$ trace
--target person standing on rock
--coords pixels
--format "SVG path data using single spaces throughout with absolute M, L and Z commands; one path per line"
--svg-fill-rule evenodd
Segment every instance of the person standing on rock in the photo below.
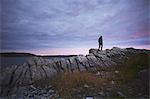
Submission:
M 103 39 L 101 35 L 98 40 L 99 44 L 99 46 L 98 51 L 99 49 L 102 50 L 103 46 Z

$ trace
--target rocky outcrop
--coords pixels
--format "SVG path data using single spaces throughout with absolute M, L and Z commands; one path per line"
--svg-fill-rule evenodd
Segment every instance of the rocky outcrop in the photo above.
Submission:
M 1 82 L 2 80 L 1 86 L 2 88 L 1 95 L 6 95 L 10 94 L 15 93 L 21 88 L 27 88 L 23 86 L 33 85 L 31 84 L 34 83 L 35 80 L 43 79 L 47 79 L 59 73 L 66 72 L 72 72 L 76 70 L 81 71 L 86 71 L 99 68 L 108 68 L 122 63 L 124 59 L 125 59 L 132 55 L 140 53 L 149 53 L 150 51 L 146 50 L 142 50 L 131 48 L 122 49 L 115 47 L 111 48 L 113 49 L 107 49 L 103 51 L 99 51 L 98 49 L 91 49 L 89 50 L 89 54 L 85 56 L 83 55 L 79 55 L 66 58 L 44 59 L 40 57 L 34 57 L 32 58 L 27 62 L 21 65 L 16 66 L 12 66 L 1 70 Z

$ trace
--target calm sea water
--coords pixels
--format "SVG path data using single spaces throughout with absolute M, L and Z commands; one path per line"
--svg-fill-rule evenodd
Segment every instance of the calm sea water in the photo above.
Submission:
M 8 67 L 8 66 L 14 66 L 14 65 L 22 65 L 23 63 L 27 62 L 28 60 L 31 59 L 32 57 L 30 57 L 28 56 L 28 57 L 0 57 L 0 65 L 2 68 Z M 58 58 L 62 58 L 62 57 L 42 57 L 46 59 L 52 59 L 52 58 L 57 58 L 58 59 Z M 63 57 L 64 58 L 64 57 Z M 66 58 L 67 58 L 67 57 Z
M 0 60 L 1 60 L 1 64 L 0 65 L 3 67 L 11 66 L 15 65 L 19 65 L 23 64 L 23 63 L 28 61 L 31 57 L 1 57 Z

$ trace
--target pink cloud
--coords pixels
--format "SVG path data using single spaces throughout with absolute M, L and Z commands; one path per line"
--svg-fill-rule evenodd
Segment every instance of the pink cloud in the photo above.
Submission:
M 149 37 L 150 36 L 150 32 L 136 32 L 136 34 L 135 32 L 133 36 L 132 34 L 132 38 L 136 39 L 144 37 Z

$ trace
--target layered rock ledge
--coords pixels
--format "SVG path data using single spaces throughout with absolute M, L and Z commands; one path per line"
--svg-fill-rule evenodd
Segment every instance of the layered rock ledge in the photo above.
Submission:
M 125 59 L 131 56 L 132 55 L 142 53 L 150 53 L 150 51 L 148 50 L 141 49 L 127 48 L 123 49 L 115 47 L 111 48 L 113 49 L 107 49 L 103 51 L 99 51 L 98 49 L 91 49 L 89 50 L 89 54 L 84 56 L 85 55 L 79 55 L 66 58 L 62 58 L 56 59 L 57 58 L 48 59 L 44 59 L 41 57 L 34 57 L 32 58 L 27 62 L 21 65 L 12 66 L 1 70 L 1 90 L 1 95 L 6 95 L 16 93 L 21 90 L 23 90 L 21 88 L 25 86 L 32 85 L 32 84 L 35 80 L 42 79 L 47 79 L 52 77 L 58 74 L 59 73 L 67 72 L 82 71 L 94 70 L 98 68 L 96 67 L 103 68 L 110 68 L 110 67 L 118 65 L 122 63 L 124 59 Z

